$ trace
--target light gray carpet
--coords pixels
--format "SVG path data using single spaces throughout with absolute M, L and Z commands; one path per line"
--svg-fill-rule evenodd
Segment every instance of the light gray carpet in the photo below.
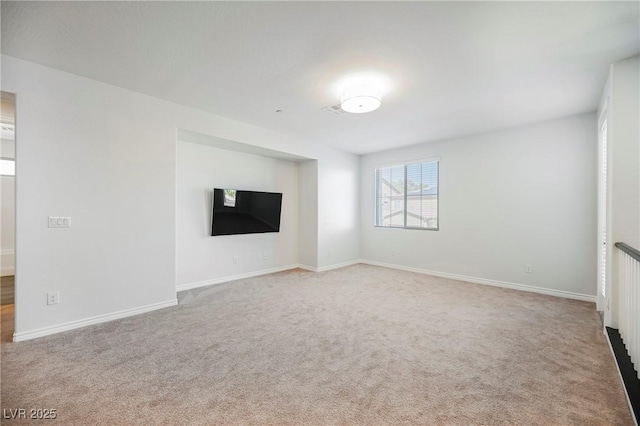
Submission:
M 365 265 L 358 265 L 319 274 L 296 270 L 231 283 L 181 294 L 181 305 L 148 314 L 26 342 L 2 344 L 2 408 L 56 408 L 59 424 L 162 424 L 385 425 L 504 425 L 633 425 L 619 378 L 593 304 L 460 282 Z

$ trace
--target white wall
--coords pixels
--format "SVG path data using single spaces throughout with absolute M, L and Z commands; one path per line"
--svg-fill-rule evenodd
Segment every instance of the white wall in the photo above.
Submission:
M 175 303 L 174 265 L 175 179 L 175 129 L 170 123 L 170 112 L 150 98 L 4 56 L 2 62 L 2 88 L 17 94 L 17 126 L 20 135 L 16 155 L 20 159 L 16 192 L 17 223 L 16 230 L 16 336 L 18 340 L 57 331 L 56 327 L 73 327 L 77 321 L 94 321 L 103 316 L 122 314 L 127 311 Z M 70 229 L 51 229 L 47 227 L 47 216 L 71 216 Z M 60 305 L 46 306 L 46 292 L 60 291 Z
M 612 233 L 613 240 L 624 242 L 635 247 L 640 247 L 640 106 L 640 55 L 626 60 L 614 63 L 612 67 L 611 89 L 610 128 L 609 133 L 610 139 L 611 171 Z
M 17 224 L 16 233 L 16 339 L 21 340 L 176 303 L 176 132 L 180 129 L 316 159 L 318 163 L 318 183 L 328 176 L 345 173 L 347 164 L 357 164 L 357 157 L 270 131 L 4 55 L 2 59 L 2 89 L 17 94 L 17 126 L 20 130 L 17 156 L 20 160 L 19 179 L 16 191 Z M 332 224 L 319 223 L 318 237 L 326 251 L 332 250 L 335 264 L 358 259 L 358 228 L 340 228 L 342 239 L 329 238 L 336 234 Z M 71 229 L 47 229 L 47 216 L 71 216 Z M 327 211 L 335 206 L 333 194 L 325 191 L 318 195 L 318 211 Z M 341 207 L 349 218 L 358 214 L 357 198 L 342 197 Z M 47 307 L 45 294 L 50 291 L 60 291 L 60 304 Z M 346 176 L 351 180 L 357 180 L 356 168 Z M 349 191 L 341 188 L 337 192 L 339 196 Z M 356 241 L 343 247 L 343 240 Z
M 299 164 L 299 228 L 298 261 L 301 266 L 315 271 L 318 267 L 318 162 L 314 160 L 305 162 Z
M 177 157 L 177 241 L 176 282 L 179 290 L 213 283 L 225 278 L 298 265 L 298 167 L 297 163 L 221 149 L 192 143 L 178 141 Z M 211 215 L 213 187 L 275 192 L 283 193 L 280 233 L 273 233 L 221 236 L 211 237 Z
M 335 265 L 344 264 L 356 259 L 353 254 L 360 253 L 359 228 L 359 200 L 360 196 L 358 183 L 359 169 L 359 158 L 354 156 L 344 155 L 339 158 L 336 157 L 332 163 L 318 161 L 318 221 L 319 225 L 318 242 L 318 270 L 325 270 Z
M 479 279 L 546 289 L 551 293 L 568 292 L 570 296 L 589 299 L 596 294 L 596 169 L 597 143 L 595 114 L 591 113 L 479 135 L 411 147 L 363 156 L 361 162 L 361 257 L 366 260 Z M 440 157 L 440 231 L 374 228 L 374 167 L 391 163 Z M 525 273 L 525 265 L 533 265 L 533 273 Z
M 619 250 L 612 245 L 616 242 L 623 242 L 636 248 L 640 248 L 640 98 L 640 56 L 613 63 L 603 97 L 608 99 L 607 117 L 608 121 L 608 217 L 609 277 L 608 288 L 610 304 L 609 309 L 605 311 L 605 325 L 618 328 L 617 308 L 618 296 L 616 284 L 623 273 L 619 269 Z

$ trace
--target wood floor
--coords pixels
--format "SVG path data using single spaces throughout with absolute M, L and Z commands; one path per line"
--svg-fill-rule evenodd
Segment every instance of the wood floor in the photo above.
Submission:
M 15 276 L 11 275 L 12 276 L 2 276 L 0 280 L 0 305 L 14 304 L 14 298 L 15 290 L 14 292 L 15 284 Z
M 0 283 L 0 324 L 1 334 L 0 341 L 3 343 L 12 341 L 12 336 L 14 332 L 14 312 L 15 276 L 2 276 Z
M 8 305 L 0 305 L 0 324 L 1 334 L 0 341 L 3 343 L 12 342 L 12 338 L 14 331 L 14 307 L 13 303 Z

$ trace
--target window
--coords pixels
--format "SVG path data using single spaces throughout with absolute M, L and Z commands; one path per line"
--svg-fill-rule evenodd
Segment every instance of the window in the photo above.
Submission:
M 5 176 L 15 176 L 15 160 L 13 159 L 5 158 L 1 158 L 0 161 L 0 175 Z
M 436 160 L 419 163 L 403 164 L 375 169 L 376 191 L 376 205 L 375 226 L 386 227 L 438 230 L 438 176 L 439 162 Z

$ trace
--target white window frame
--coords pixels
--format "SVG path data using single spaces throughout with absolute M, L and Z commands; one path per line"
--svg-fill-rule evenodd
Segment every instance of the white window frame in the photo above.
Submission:
M 440 158 L 429 158 L 425 159 L 377 165 L 374 169 L 374 227 L 388 229 L 405 229 L 414 230 L 439 231 L 440 227 L 440 168 Z M 436 173 L 438 191 L 436 197 L 436 227 L 425 227 L 407 226 L 407 190 L 406 185 L 407 167 L 413 165 L 418 164 L 433 163 L 437 163 L 437 175 Z M 405 175 L 404 179 L 405 183 L 404 194 L 404 217 L 403 219 L 404 225 L 402 226 L 383 225 L 379 224 L 379 213 L 380 211 L 378 203 L 378 182 L 377 175 L 379 170 L 398 166 L 403 166 Z

